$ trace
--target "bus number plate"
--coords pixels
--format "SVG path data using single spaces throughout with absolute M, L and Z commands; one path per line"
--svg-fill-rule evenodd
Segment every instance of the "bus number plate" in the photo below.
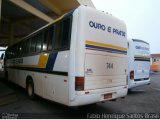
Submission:
M 108 99 L 112 98 L 112 93 L 107 93 L 109 94 L 104 94 L 104 99 Z

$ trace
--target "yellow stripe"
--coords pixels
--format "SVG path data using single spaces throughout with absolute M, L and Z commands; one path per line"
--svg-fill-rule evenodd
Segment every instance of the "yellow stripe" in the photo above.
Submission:
M 34 65 L 25 65 L 21 64 L 11 65 L 10 66 L 25 67 L 26 67 L 30 68 L 28 67 L 33 68 L 45 68 L 48 60 L 49 54 L 45 53 L 41 53 L 39 59 L 38 64 Z
M 113 45 L 109 44 L 100 43 L 98 42 L 90 41 L 86 40 L 86 44 L 93 45 L 106 47 L 111 48 L 122 50 L 127 50 L 127 48 Z

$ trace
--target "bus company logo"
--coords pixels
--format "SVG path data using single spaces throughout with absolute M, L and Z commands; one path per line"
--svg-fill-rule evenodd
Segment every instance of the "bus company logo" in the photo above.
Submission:
M 112 28 L 111 26 L 107 26 L 103 24 L 92 21 L 89 21 L 89 26 L 92 28 L 99 29 L 97 30 L 107 31 L 108 33 L 112 33 L 117 35 L 125 37 L 126 35 L 124 34 L 127 34 L 123 31 L 116 28 Z
M 18 114 L 10 113 L 2 113 L 1 116 L 2 119 L 18 119 Z
M 149 51 L 149 48 L 144 47 L 140 46 L 135 46 L 136 49 L 146 50 Z
M 87 73 L 88 74 L 93 73 L 93 70 L 91 68 L 87 68 L 86 74 Z
M 19 58 L 17 59 L 13 59 L 13 64 L 23 64 L 23 58 Z
M 99 29 L 105 31 L 106 30 L 106 26 L 102 24 L 93 22 L 94 21 L 90 21 L 89 24 L 90 27 L 94 27 L 95 29 Z

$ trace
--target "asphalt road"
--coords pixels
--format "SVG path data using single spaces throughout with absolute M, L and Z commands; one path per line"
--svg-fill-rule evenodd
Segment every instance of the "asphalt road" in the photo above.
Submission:
M 82 118 L 98 119 L 100 118 L 107 119 L 106 115 L 109 114 L 116 118 L 116 117 L 112 115 L 118 115 L 118 118 L 122 118 L 123 114 L 127 114 L 127 118 L 134 118 L 141 119 L 141 116 L 150 117 L 145 115 L 145 114 L 154 113 L 154 118 L 160 118 L 160 73 L 158 73 L 150 75 L 151 81 L 151 85 L 140 87 L 131 92 L 130 91 L 125 99 L 119 99 L 116 101 L 108 101 L 104 103 L 98 103 L 95 105 L 91 105 L 80 107 L 71 108 L 52 102 L 46 100 L 41 98 L 37 98 L 35 101 L 29 100 L 26 94 L 24 89 L 18 86 L 12 84 L 8 84 L 9 87 L 15 91 L 18 98 L 19 99 L 15 102 L 11 104 L 5 105 L 0 107 L 0 114 L 1 112 L 0 118 L 5 116 L 7 115 L 20 118 L 21 117 L 28 119 L 29 118 L 39 118 L 41 119 L 46 118 L 44 119 L 50 118 L 63 119 L 75 117 Z

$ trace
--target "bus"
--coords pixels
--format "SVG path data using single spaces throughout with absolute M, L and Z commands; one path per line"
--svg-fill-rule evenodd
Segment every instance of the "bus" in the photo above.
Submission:
M 0 72 L 2 73 L 4 70 L 4 60 L 6 47 L 0 47 Z
M 125 97 L 127 94 L 128 89 L 127 80 L 127 39 L 126 26 L 124 22 L 110 15 L 92 8 L 82 5 L 73 10 L 72 10 L 56 20 L 54 22 L 43 27 L 24 38 L 19 42 L 11 46 L 9 46 L 6 52 L 5 64 L 6 66 L 6 76 L 8 80 L 17 84 L 26 89 L 29 98 L 34 99 L 35 95 L 37 95 L 43 98 L 68 106 L 77 106 L 91 104 L 108 100 L 112 100 Z
M 128 70 L 129 74 L 128 81 L 128 89 L 132 89 L 136 87 L 138 87 L 144 85 L 149 85 L 150 83 L 149 73 L 150 71 L 150 54 L 149 43 L 148 43 L 145 41 L 137 39 L 128 39 Z
M 4 71 L 4 55 L 6 54 L 2 53 L 0 56 L 1 56 L 0 59 L 0 71 Z

